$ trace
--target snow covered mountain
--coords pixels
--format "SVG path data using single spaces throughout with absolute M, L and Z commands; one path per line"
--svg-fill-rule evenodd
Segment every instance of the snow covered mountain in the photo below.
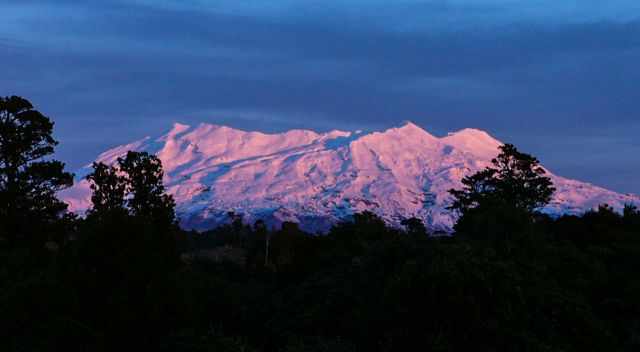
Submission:
M 336 131 L 321 133 L 305 130 L 293 130 L 278 134 L 243 131 L 227 127 L 203 123 L 194 127 L 178 124 L 160 138 L 147 138 L 106 151 L 96 159 L 109 164 L 130 150 L 154 153 L 162 160 L 165 171 L 165 185 L 176 201 L 178 214 L 185 228 L 207 229 L 228 221 L 227 212 L 232 211 L 243 214 L 246 222 L 262 219 L 274 227 L 283 221 L 299 222 L 302 228 L 311 231 L 325 231 L 333 223 L 360 211 L 371 210 L 396 226 L 404 217 L 420 217 L 431 229 L 448 231 L 455 222 L 455 217 L 445 208 L 452 202 L 447 190 L 461 187 L 460 179 L 489 165 L 502 143 L 481 130 L 466 129 L 438 138 L 412 123 L 380 132 L 371 133 Z M 619 209 L 627 203 L 640 204 L 640 197 L 616 193 L 590 184 L 564 178 L 549 173 L 557 189 L 551 204 L 543 211 L 554 214 L 568 213 L 578 214 L 604 203 Z M 78 183 L 61 195 L 70 205 L 70 209 L 81 212 L 90 206 L 90 188 L 84 178 L 92 169 L 88 166 L 77 172 Z

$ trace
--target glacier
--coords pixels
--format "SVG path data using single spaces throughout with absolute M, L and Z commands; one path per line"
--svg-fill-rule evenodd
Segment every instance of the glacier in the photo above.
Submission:
M 298 222 L 302 229 L 314 233 L 326 232 L 334 223 L 348 218 L 355 213 L 368 210 L 377 214 L 393 226 L 398 226 L 403 219 L 413 217 L 421 218 L 430 230 L 450 232 L 457 216 L 446 209 L 452 200 L 447 190 L 461 187 L 461 179 L 490 165 L 502 143 L 483 130 L 464 129 L 439 138 L 410 122 L 399 127 L 369 133 L 334 130 L 323 134 L 308 130 L 292 130 L 282 133 L 270 134 L 205 123 L 193 126 L 176 123 L 167 133 L 157 138 L 149 137 L 108 150 L 97 157 L 96 161 L 111 163 L 130 150 L 150 152 L 161 159 L 165 172 L 164 183 L 176 202 L 176 212 L 184 229 L 206 230 L 229 221 L 228 212 L 240 213 L 248 224 L 262 218 L 270 227 L 277 227 L 284 221 Z M 621 194 L 587 183 L 560 177 L 547 170 L 557 190 L 551 203 L 540 210 L 551 215 L 579 214 L 606 203 L 619 211 L 626 204 L 640 204 L 640 196 L 629 194 Z M 82 213 L 90 207 L 90 187 L 84 177 L 91 172 L 91 164 L 77 171 L 75 186 L 61 193 L 61 198 L 69 204 L 70 211 Z

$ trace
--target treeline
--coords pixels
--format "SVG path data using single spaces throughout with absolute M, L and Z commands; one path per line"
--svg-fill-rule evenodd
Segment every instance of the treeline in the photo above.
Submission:
M 54 195 L 71 184 L 72 176 L 64 171 L 64 165 L 49 158 L 56 143 L 51 136 L 53 124 L 21 97 L 0 98 L 0 348 L 4 351 L 74 350 L 89 351 L 128 349 L 179 351 L 404 351 L 409 350 L 468 351 L 638 351 L 640 339 L 640 212 L 630 204 L 621 215 L 605 205 L 582 216 L 549 217 L 535 211 L 548 202 L 554 188 L 535 158 L 505 144 L 491 167 L 464 179 L 462 190 L 452 190 L 452 210 L 461 214 L 453 236 L 432 236 L 418 219 L 406 219 L 401 229 L 388 227 L 375 213 L 365 212 L 334 226 L 326 236 L 303 233 L 294 223 L 285 223 L 278 231 L 269 230 L 262 221 L 247 225 L 238 214 L 229 213 L 229 224 L 204 233 L 186 232 L 177 227 L 173 200 L 164 191 L 161 162 L 151 154 L 130 152 L 111 165 L 94 164 L 90 176 L 93 206 L 84 218 L 72 215 Z

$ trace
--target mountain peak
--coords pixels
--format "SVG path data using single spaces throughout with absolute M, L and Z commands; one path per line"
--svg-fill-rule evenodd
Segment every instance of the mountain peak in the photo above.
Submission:
M 183 131 L 189 128 L 190 128 L 190 126 L 185 124 L 183 124 L 179 122 L 174 122 L 172 127 L 171 130 L 174 131 Z
M 427 131 L 411 121 L 406 121 L 399 127 L 398 128 L 399 130 L 408 131 L 419 131 L 423 132 L 428 133 Z
M 413 122 L 409 120 L 405 120 L 407 121 L 404 121 L 401 127 L 402 128 L 414 128 L 423 129 L 418 126 L 418 125 Z
M 373 135 L 383 135 L 394 136 L 404 138 L 421 139 L 436 140 L 437 138 L 422 128 L 411 121 L 408 121 L 398 127 L 393 127 L 383 131 L 384 132 L 374 132 Z
M 440 139 L 444 143 L 466 152 L 482 158 L 494 158 L 498 153 L 498 149 L 503 143 L 493 137 L 485 131 L 483 130 L 472 128 L 466 128 L 455 132 L 448 133 L 448 135 Z
M 167 133 L 160 137 L 160 140 L 166 140 L 174 137 L 183 133 L 187 131 L 191 128 L 191 126 L 177 122 L 174 122 L 171 128 Z
M 449 136 L 454 136 L 470 138 L 481 138 L 494 139 L 490 134 L 483 130 L 474 128 L 465 128 L 454 132 L 450 132 L 446 135 Z
M 360 211 L 372 210 L 392 224 L 398 225 L 403 217 L 420 217 L 429 228 L 449 231 L 455 222 L 455 216 L 447 208 L 451 201 L 448 190 L 461 188 L 461 178 L 483 169 L 498 153 L 501 142 L 479 129 L 464 129 L 440 138 L 435 137 L 414 123 L 406 122 L 400 126 L 380 132 L 365 133 L 336 131 L 319 133 L 309 130 L 295 130 L 279 133 L 252 132 L 206 123 L 190 126 L 177 122 L 165 136 L 153 139 L 147 138 L 106 151 L 97 159 L 109 163 L 130 150 L 145 151 L 157 155 L 163 163 L 167 191 L 175 197 L 177 214 L 186 228 L 207 229 L 226 221 L 228 211 L 233 210 L 243 214 L 249 223 L 261 218 L 276 227 L 284 218 L 300 222 L 301 227 L 312 232 L 327 230 L 330 225 Z M 550 175 L 557 189 L 552 203 L 543 210 L 554 214 L 579 213 L 606 202 L 618 209 L 626 203 L 640 204 L 640 197 L 622 195 L 587 184 Z M 91 190 L 87 181 L 79 178 L 75 186 L 61 195 L 74 211 L 84 211 L 90 204 Z M 91 170 L 89 165 L 76 174 L 85 175 Z
M 203 131 L 213 131 L 220 130 L 224 131 L 229 130 L 240 131 L 238 130 L 228 126 L 209 123 L 204 122 L 197 125 L 196 130 Z

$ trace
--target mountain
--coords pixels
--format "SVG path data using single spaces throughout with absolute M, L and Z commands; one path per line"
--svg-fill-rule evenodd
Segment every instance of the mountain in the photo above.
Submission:
M 335 130 L 327 133 L 318 133 L 307 130 L 294 130 L 277 134 L 244 131 L 228 127 L 202 123 L 194 127 L 176 123 L 169 132 L 158 138 L 147 138 L 103 152 L 96 160 L 110 164 L 129 150 L 144 151 L 155 154 L 162 160 L 165 171 L 165 185 L 177 202 L 177 212 L 184 228 L 207 229 L 228 221 L 228 211 L 243 214 L 246 222 L 262 219 L 274 227 L 286 220 L 297 222 L 308 231 L 325 231 L 334 223 L 357 212 L 368 210 L 373 211 L 395 226 L 405 217 L 420 217 L 433 230 L 450 231 L 456 219 L 446 208 L 452 202 L 447 190 L 461 187 L 461 179 L 489 165 L 502 143 L 483 131 L 475 129 L 464 129 L 441 138 L 434 136 L 412 123 L 380 132 L 366 133 Z M 579 214 L 605 203 L 619 210 L 627 203 L 640 204 L 640 197 L 620 194 L 586 183 L 568 179 L 549 173 L 557 190 L 551 203 L 543 211 L 550 214 Z M 61 195 L 73 211 L 81 212 L 90 206 L 90 188 L 84 177 L 92 170 L 89 165 L 77 172 L 78 183 Z

